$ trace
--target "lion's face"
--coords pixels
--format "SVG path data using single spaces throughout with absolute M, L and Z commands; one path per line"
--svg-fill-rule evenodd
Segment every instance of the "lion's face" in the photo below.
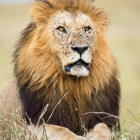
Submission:
M 50 41 L 52 48 L 52 52 L 57 52 L 57 54 L 62 64 L 62 68 L 64 72 L 64 73 L 80 77 L 83 76 L 87 76 L 89 75 L 90 65 L 92 58 L 92 52 L 94 48 L 94 41 L 93 43 L 94 35 L 94 27 L 93 23 L 90 18 L 81 12 L 76 12 L 73 14 L 68 11 L 67 11 L 62 10 L 55 13 L 50 20 L 47 26 L 49 27 Z

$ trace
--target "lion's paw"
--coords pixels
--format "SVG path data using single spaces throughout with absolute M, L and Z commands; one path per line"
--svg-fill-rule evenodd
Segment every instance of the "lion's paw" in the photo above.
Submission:
M 91 129 L 87 135 L 87 137 L 86 135 L 87 140 L 110 140 L 110 137 L 111 135 L 107 125 L 103 123 L 101 123 L 97 124 L 94 128 L 95 129 Z

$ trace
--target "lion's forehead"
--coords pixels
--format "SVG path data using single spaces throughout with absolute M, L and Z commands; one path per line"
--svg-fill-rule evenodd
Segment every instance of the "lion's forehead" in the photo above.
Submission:
M 53 23 L 54 27 L 60 26 L 64 26 L 71 29 L 75 29 L 77 30 L 83 27 L 90 26 L 93 28 L 93 23 L 89 17 L 85 14 L 80 11 L 78 11 L 74 13 L 69 12 L 69 11 L 62 10 L 57 12 L 52 16 L 51 20 L 52 22 L 50 23 Z

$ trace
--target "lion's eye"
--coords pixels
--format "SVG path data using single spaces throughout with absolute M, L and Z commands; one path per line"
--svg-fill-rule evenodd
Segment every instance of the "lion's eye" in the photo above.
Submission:
M 64 27 L 60 26 L 56 29 L 59 30 L 61 32 L 65 32 L 66 34 L 66 31 Z
M 85 32 L 90 30 L 91 29 L 88 25 L 88 27 L 85 27 Z

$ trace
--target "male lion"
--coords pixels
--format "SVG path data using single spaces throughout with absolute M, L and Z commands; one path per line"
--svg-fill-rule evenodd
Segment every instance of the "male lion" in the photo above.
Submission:
M 29 125 L 30 123 L 27 117 L 31 118 L 31 122 L 36 125 L 43 108 L 49 103 L 47 110 L 43 117 L 47 124 L 53 124 L 51 125 L 46 125 L 47 131 L 52 130 L 55 132 L 55 128 L 68 128 L 66 133 L 70 133 L 75 137 L 68 137 L 71 139 L 80 138 L 76 134 L 83 135 L 85 127 L 90 132 L 96 124 L 101 123 L 106 123 L 102 124 L 105 128 L 105 124 L 112 129 L 116 124 L 116 119 L 104 115 L 98 114 L 92 114 L 82 115 L 87 112 L 105 112 L 118 115 L 119 111 L 120 87 L 118 79 L 118 72 L 115 59 L 108 46 L 104 33 L 109 21 L 106 13 L 103 9 L 94 7 L 92 0 L 35 0 L 31 12 L 32 21 L 29 25 L 23 32 L 20 40 L 14 53 L 14 60 L 15 66 L 14 71 L 19 91 L 19 95 L 22 105 L 23 119 L 24 117 Z M 56 108 L 51 117 L 50 116 L 56 105 L 67 92 L 67 94 Z M 101 138 L 100 135 L 97 139 Z M 24 115 L 26 111 L 27 115 Z M 63 136 L 62 139 L 66 139 Z

